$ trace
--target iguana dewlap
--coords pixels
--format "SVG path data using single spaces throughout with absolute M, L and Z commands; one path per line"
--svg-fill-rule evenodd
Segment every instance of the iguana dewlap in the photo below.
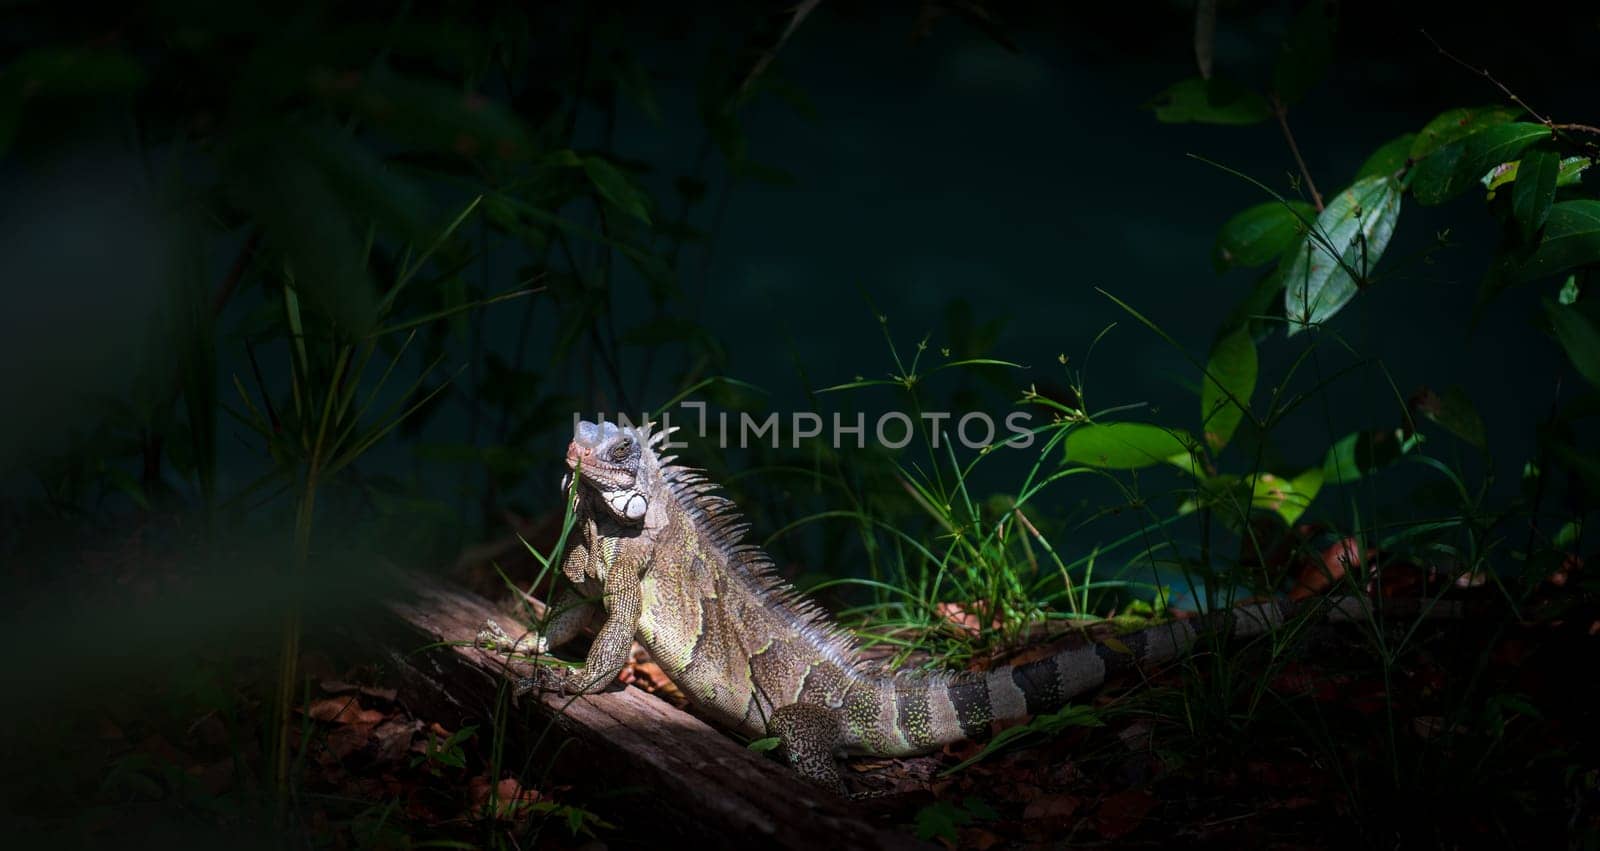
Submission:
M 1070 699 L 1098 686 L 1114 671 L 1172 660 L 1187 651 L 1197 636 L 1195 624 L 1181 620 L 1121 636 L 1114 645 L 1086 645 L 1029 663 L 976 673 L 883 676 L 862 665 L 852 638 L 777 575 L 763 550 L 741 541 L 747 528 L 732 504 L 697 472 L 656 454 L 664 434 L 584 421 L 567 449 L 567 463 L 579 475 L 575 524 L 561 568 L 574 587 L 558 593 L 543 634 L 512 641 L 491 622 L 478 641 L 506 652 L 543 653 L 575 637 L 589 622 L 599 600 L 605 617 L 582 668 L 543 667 L 520 687 L 583 693 L 601 691 L 617 677 L 636 637 L 675 684 L 711 719 L 749 737 L 777 736 L 787 762 L 808 780 L 831 789 L 841 789 L 837 759 L 842 754 L 901 756 L 927 752 L 951 742 L 987 734 L 993 723 L 1059 709 Z M 1289 604 L 1266 603 L 1239 607 L 1198 619 L 1199 628 L 1229 636 L 1249 636 L 1281 625 Z

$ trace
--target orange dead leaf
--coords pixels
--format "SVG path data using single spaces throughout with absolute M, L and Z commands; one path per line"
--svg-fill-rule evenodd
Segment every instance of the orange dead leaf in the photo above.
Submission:
M 961 604 L 962 603 L 942 602 L 935 607 L 938 614 L 967 634 L 977 637 L 982 631 L 982 618 L 973 612 L 981 612 L 988 607 L 981 602 Z M 991 618 L 991 629 L 997 629 L 1001 626 L 999 618 Z
M 305 710 L 305 714 L 317 721 L 346 724 L 361 722 L 365 711 L 355 697 L 334 697 L 315 701 Z M 373 721 L 383 720 L 380 712 L 379 717 Z

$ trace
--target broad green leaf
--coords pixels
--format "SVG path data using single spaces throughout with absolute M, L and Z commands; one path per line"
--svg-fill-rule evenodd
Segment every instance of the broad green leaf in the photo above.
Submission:
M 1323 470 L 1313 468 L 1293 478 L 1286 478 L 1270 473 L 1263 473 L 1255 477 L 1252 486 L 1252 508 L 1270 510 L 1280 515 L 1286 523 L 1292 524 L 1300 518 L 1319 492 L 1323 482 Z
M 1487 198 L 1493 199 L 1498 188 L 1504 185 L 1515 183 L 1521 160 L 1498 164 L 1492 168 L 1480 178 L 1480 182 L 1487 191 Z
M 1409 153 L 1410 160 L 1418 161 L 1444 146 L 1489 127 L 1510 122 L 1522 111 L 1511 107 L 1495 105 L 1485 107 L 1452 109 L 1440 114 L 1430 121 L 1416 136 Z
M 1212 255 L 1213 265 L 1218 272 L 1237 266 L 1258 266 L 1273 262 L 1300 237 L 1306 233 L 1308 223 L 1315 219 L 1314 206 L 1301 201 L 1270 201 L 1250 207 L 1229 219 L 1218 232 Z
M 1474 446 L 1482 449 L 1487 448 L 1484 425 L 1482 419 L 1463 389 L 1458 386 L 1452 386 L 1442 395 L 1436 394 L 1426 388 L 1413 398 L 1415 409 L 1425 417 Z
M 1531 244 L 1544 224 L 1554 198 L 1558 172 L 1560 168 L 1560 157 L 1556 152 L 1547 150 L 1535 150 L 1527 153 L 1521 160 L 1512 196 L 1512 210 L 1524 244 Z
M 1551 131 L 1544 125 L 1520 122 L 1494 125 L 1440 147 L 1416 163 L 1408 185 L 1417 201 L 1426 205 L 1437 204 L 1454 197 L 1473 185 L 1490 167 L 1515 159 L 1523 149 L 1549 137 Z
M 1365 280 L 1382 255 L 1392 235 L 1402 205 L 1399 183 L 1389 177 L 1377 175 L 1361 179 L 1332 199 L 1319 216 L 1313 233 L 1307 235 L 1295 253 L 1284 261 L 1285 312 L 1290 336 L 1310 325 L 1325 322 L 1345 306 L 1358 292 L 1357 276 Z
M 1208 358 L 1207 373 L 1201 392 L 1201 409 L 1202 431 L 1206 441 L 1213 451 L 1219 451 L 1227 444 L 1245 414 L 1239 405 L 1248 405 L 1256 383 L 1258 366 L 1256 348 L 1247 328 L 1241 327 L 1217 339 Z
M 1354 432 L 1339 440 L 1326 453 L 1322 470 L 1323 482 L 1330 484 L 1349 484 L 1394 462 L 1420 445 L 1424 438 L 1418 433 L 1408 437 L 1399 429 Z
M 1337 24 L 1337 7 L 1318 0 L 1314 0 L 1303 6 L 1290 25 L 1273 71 L 1273 91 L 1282 103 L 1297 102 L 1314 85 L 1322 79 L 1333 56 L 1333 39 Z
M 1186 501 L 1178 508 L 1180 514 L 1190 514 L 1204 507 L 1210 507 L 1225 527 L 1237 533 L 1245 529 L 1250 512 L 1263 510 L 1276 513 L 1287 523 L 1295 523 L 1312 502 L 1323 484 L 1323 470 L 1319 467 L 1314 467 L 1291 479 L 1271 473 L 1242 476 L 1223 474 L 1201 480 L 1197 498 Z
M 1574 156 L 1562 159 L 1556 182 L 1558 188 L 1577 184 L 1582 181 L 1582 173 L 1591 166 L 1593 162 L 1590 158 Z
M 1504 255 L 1492 268 L 1486 285 L 1492 292 L 1507 285 L 1526 282 L 1561 273 L 1577 267 L 1600 262 L 1600 200 L 1581 199 L 1552 204 L 1545 222 L 1543 238 L 1530 256 Z
M 1148 105 L 1153 109 L 1158 120 L 1165 123 L 1202 123 L 1232 125 L 1257 123 L 1271 116 L 1271 108 L 1264 97 L 1237 84 L 1219 77 L 1214 77 L 1210 80 L 1195 78 L 1176 83 L 1156 96 Z
M 590 156 L 583 158 L 582 164 L 585 172 L 595 187 L 608 202 L 648 225 L 651 221 L 648 208 L 648 197 L 611 163 L 600 157 Z
M 1593 385 L 1600 388 L 1600 331 L 1588 317 L 1574 307 L 1558 306 L 1546 300 L 1545 307 L 1557 339 L 1580 374 Z
M 1080 425 L 1073 429 L 1064 440 L 1065 460 L 1106 469 L 1135 469 L 1170 461 L 1177 457 L 1184 459 L 1186 467 L 1194 441 L 1185 432 L 1142 423 L 1118 422 L 1114 423 Z
M 1357 180 L 1373 176 L 1394 176 L 1405 167 L 1418 134 L 1408 133 L 1384 144 L 1371 154 L 1358 171 L 1356 176 Z
M 1557 173 L 1555 187 L 1560 188 L 1581 183 L 1582 179 L 1581 174 L 1593 163 L 1589 158 L 1574 156 L 1562 159 Z M 1492 198 L 1497 187 L 1517 181 L 1520 161 L 1516 161 L 1495 166 L 1480 180 Z

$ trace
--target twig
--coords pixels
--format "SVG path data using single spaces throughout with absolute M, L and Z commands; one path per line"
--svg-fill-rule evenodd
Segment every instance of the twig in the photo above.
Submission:
M 754 82 L 767 68 L 800 25 L 820 4 L 821 0 L 803 0 L 792 9 L 790 20 L 775 43 L 761 55 L 747 74 L 739 87 L 738 96 L 743 96 Z
M 1271 104 L 1276 118 L 1301 174 L 1312 197 L 1315 208 L 1319 213 L 1323 211 L 1324 205 L 1322 197 L 1317 189 L 1307 166 L 1303 158 L 1287 122 L 1287 107 L 1278 98 L 1275 94 L 1271 94 Z
M 1512 102 L 1527 110 L 1537 121 L 1548 126 L 1552 126 L 1552 122 L 1541 114 L 1493 76 L 1487 69 L 1473 66 L 1451 53 L 1440 45 L 1425 29 L 1419 29 L 1420 33 L 1432 44 L 1438 53 L 1464 68 L 1481 76 L 1498 89 Z
M 1539 123 L 1547 127 L 1556 135 L 1565 135 L 1563 131 L 1581 132 L 1600 136 L 1600 128 L 1576 123 L 1556 123 L 1536 110 L 1518 95 L 1493 76 L 1488 69 L 1474 66 L 1454 55 L 1437 42 L 1425 29 L 1419 29 L 1420 33 L 1430 42 L 1439 54 L 1465 69 L 1480 76 L 1491 84 L 1513 103 L 1525 110 Z M 1569 139 L 1573 144 L 1600 154 L 1600 147 L 1592 143 Z

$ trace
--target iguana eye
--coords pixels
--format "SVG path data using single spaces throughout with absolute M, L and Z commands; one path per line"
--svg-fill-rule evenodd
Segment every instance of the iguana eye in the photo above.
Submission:
M 632 445 L 631 438 L 622 438 L 615 446 L 610 454 L 611 460 L 620 462 L 627 458 Z

